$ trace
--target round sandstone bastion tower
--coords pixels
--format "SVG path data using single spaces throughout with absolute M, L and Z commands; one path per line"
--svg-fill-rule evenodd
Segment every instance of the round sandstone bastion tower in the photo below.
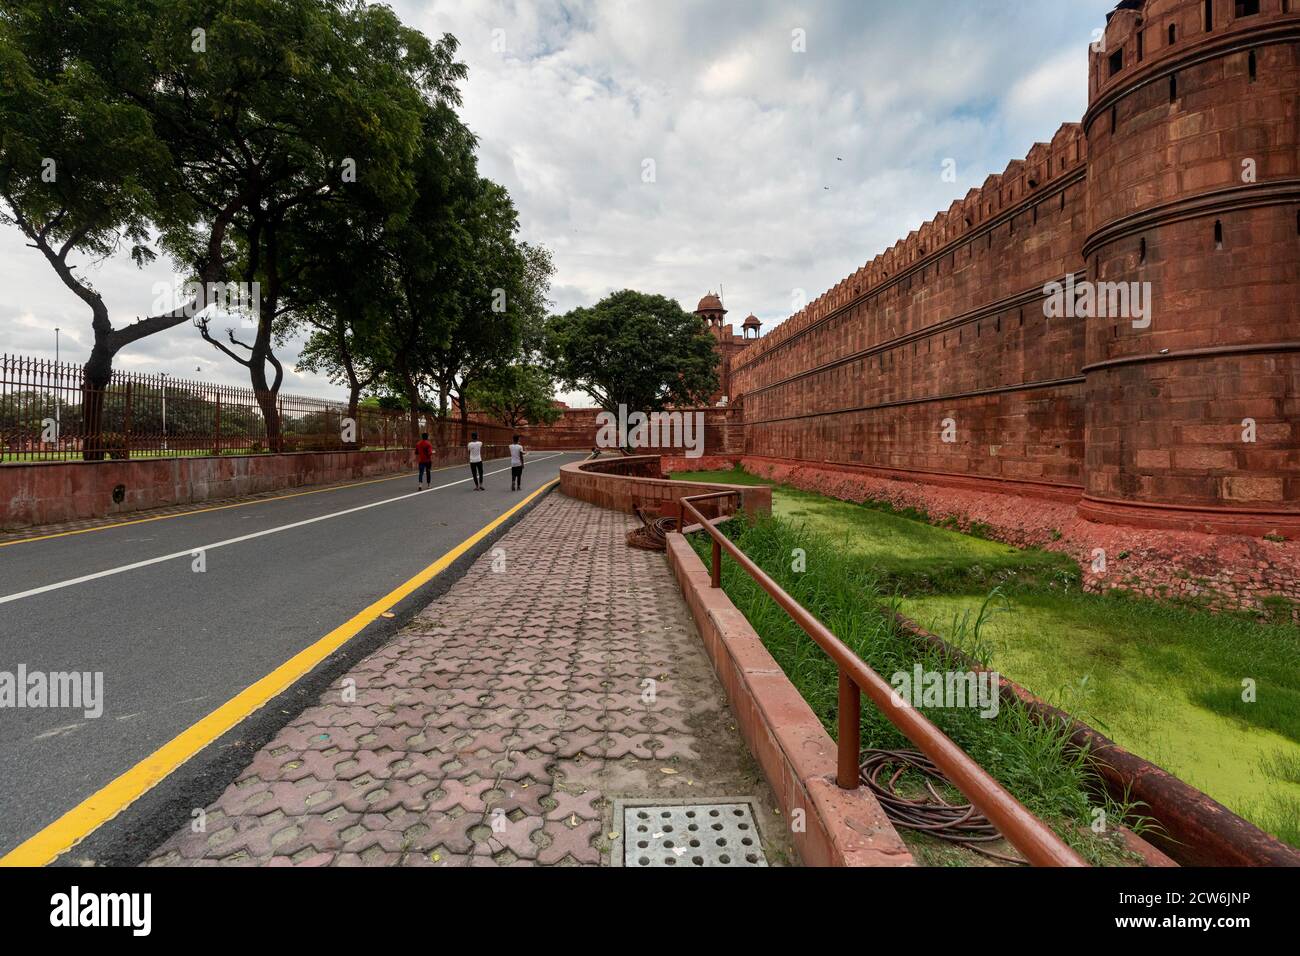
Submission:
M 1087 237 L 1083 251 L 1093 303 L 1085 318 L 1085 487 L 1079 513 L 1093 520 L 1203 531 L 1300 534 L 1300 0 L 1123 0 L 1090 53 L 1089 108 L 1082 122 L 1087 140 Z

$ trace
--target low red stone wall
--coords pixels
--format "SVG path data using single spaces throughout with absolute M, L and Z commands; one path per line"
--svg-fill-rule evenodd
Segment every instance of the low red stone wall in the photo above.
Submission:
M 718 471 L 730 470 L 740 464 L 742 457 L 738 455 L 707 455 L 697 458 L 687 458 L 683 456 L 662 455 L 662 467 L 665 474 L 670 475 L 681 472 Z
M 664 476 L 659 455 L 642 456 L 620 456 L 566 464 L 560 469 L 560 491 L 566 495 L 614 510 L 631 513 L 637 506 L 663 512 L 666 506 L 685 497 L 717 491 L 735 491 L 739 493 L 742 509 L 755 514 L 771 514 L 771 488 L 767 486 L 751 486 L 673 481 Z M 726 499 L 700 507 L 707 516 L 712 517 L 732 512 Z
M 415 469 L 413 453 L 409 450 L 377 451 L 300 452 L 291 454 L 145 459 L 122 461 L 36 463 L 0 465 L 0 529 L 8 530 L 255 494 L 308 485 L 326 484 Z M 440 450 L 435 456 L 434 468 L 467 462 L 467 451 L 458 448 Z M 500 449 L 485 449 L 486 458 L 500 457 Z M 118 488 L 121 501 L 113 500 Z
M 787 821 L 804 821 L 802 830 L 792 827 L 792 837 L 801 861 L 807 866 L 909 866 L 915 861 L 870 790 L 844 791 L 836 783 L 836 746 L 808 705 L 761 642 L 753 628 L 721 589 L 712 589 L 708 570 L 682 534 L 668 535 L 668 557 L 746 743 L 762 769 Z
M 589 450 L 595 447 L 598 432 L 597 417 L 602 410 L 598 408 L 566 409 L 554 424 L 522 426 L 517 430 L 526 446 L 537 449 L 580 449 Z M 702 413 L 704 422 L 703 449 L 706 454 L 740 454 L 744 449 L 744 413 L 740 406 L 725 407 L 705 407 L 679 410 L 684 414 Z M 662 448 L 664 452 L 672 455 L 674 448 Z M 676 453 L 684 453 L 685 448 L 677 448 Z

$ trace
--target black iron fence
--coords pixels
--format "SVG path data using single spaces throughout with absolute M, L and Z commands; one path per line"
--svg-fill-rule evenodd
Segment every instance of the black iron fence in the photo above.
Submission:
M 411 426 L 409 413 L 359 407 L 354 417 L 345 402 L 280 394 L 270 404 L 271 415 L 279 421 L 278 435 L 267 427 L 267 412 L 252 389 L 183 380 L 168 375 L 115 371 L 106 389 L 87 389 L 80 365 L 0 354 L 0 463 L 115 458 L 166 457 L 409 447 Z M 501 425 L 421 415 L 420 426 L 439 447 L 462 445 L 475 430 L 486 444 L 509 443 L 511 430 Z

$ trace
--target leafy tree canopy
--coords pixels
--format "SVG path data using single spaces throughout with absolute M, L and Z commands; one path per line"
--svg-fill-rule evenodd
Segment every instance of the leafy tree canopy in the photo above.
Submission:
M 578 308 L 550 319 L 546 328 L 546 353 L 557 378 L 568 388 L 586 391 L 605 409 L 615 413 L 622 404 L 631 411 L 652 412 L 671 406 L 705 405 L 718 386 L 716 342 L 696 316 L 683 310 L 677 302 L 660 295 L 625 290 L 609 295 L 593 306 Z

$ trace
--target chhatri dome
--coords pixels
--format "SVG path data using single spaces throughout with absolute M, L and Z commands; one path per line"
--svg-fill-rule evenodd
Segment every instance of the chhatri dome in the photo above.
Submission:
M 696 310 L 697 313 L 712 312 L 720 312 L 724 313 L 727 311 L 724 307 L 717 293 L 709 292 L 700 300 Z

